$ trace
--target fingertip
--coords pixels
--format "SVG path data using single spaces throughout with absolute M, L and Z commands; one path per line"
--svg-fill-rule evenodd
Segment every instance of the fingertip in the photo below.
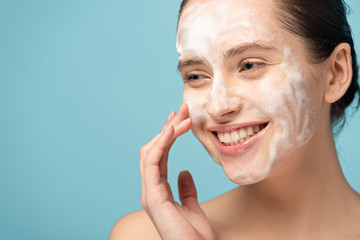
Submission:
M 190 118 L 188 118 L 186 119 L 179 123 L 180 124 L 176 127 L 182 127 L 188 125 L 190 125 L 190 128 L 192 123 Z
M 184 134 L 190 130 L 192 126 L 192 124 L 190 118 L 188 118 L 184 120 L 174 127 L 175 128 L 175 132 L 174 134 L 176 138 Z
M 176 114 L 174 110 L 172 110 L 167 119 L 167 122 L 171 120 L 172 120 L 172 119 Z
M 189 206 L 194 204 L 194 202 L 196 206 L 197 202 L 197 193 L 193 178 L 189 171 L 182 171 L 179 173 L 178 180 L 178 185 L 179 197 L 181 202 L 183 206 Z
M 186 131 L 186 132 L 190 130 L 192 127 L 192 120 L 189 118 L 185 119 L 187 120 L 183 120 L 186 122 L 183 124 L 187 126 Z
M 188 170 L 184 170 L 180 172 L 178 178 L 178 179 L 181 183 L 182 181 L 190 178 L 192 181 L 192 176 Z
M 182 103 L 179 108 L 178 113 L 178 114 L 184 110 L 185 106 L 185 105 L 186 104 Z
M 182 170 L 179 174 L 179 175 L 188 174 L 189 174 L 189 171 L 187 170 Z
M 191 118 L 187 118 L 185 121 L 187 122 L 184 124 L 188 125 L 188 130 L 187 131 L 191 129 L 192 127 L 192 122 Z
M 192 125 L 192 121 L 190 117 L 186 119 L 190 124 L 191 125 Z
M 187 112 L 185 113 L 189 113 L 189 107 L 187 103 L 186 102 L 182 103 L 184 104 L 184 110 Z

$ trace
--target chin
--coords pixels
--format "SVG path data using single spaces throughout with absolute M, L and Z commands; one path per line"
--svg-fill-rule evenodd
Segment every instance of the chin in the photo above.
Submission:
M 265 162 L 260 160 L 252 159 L 254 160 L 247 165 L 241 164 L 236 164 L 229 162 L 223 162 L 221 165 L 223 169 L 225 174 L 230 180 L 236 184 L 241 185 L 248 185 L 258 183 L 265 179 L 272 172 L 273 168 L 274 162 Z

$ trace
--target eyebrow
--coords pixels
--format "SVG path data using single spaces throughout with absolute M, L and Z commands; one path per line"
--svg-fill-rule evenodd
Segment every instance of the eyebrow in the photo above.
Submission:
M 228 50 L 224 53 L 224 58 L 229 58 L 240 54 L 246 51 L 255 49 L 260 50 L 267 50 L 267 51 L 276 49 L 275 47 L 269 46 L 259 43 L 254 42 L 254 43 L 243 44 L 239 46 L 236 46 Z M 206 64 L 206 62 L 200 58 L 196 57 L 192 57 L 184 60 L 180 60 L 177 67 L 177 70 L 181 72 L 181 69 L 185 67 L 197 65 L 202 65 Z
M 189 66 L 197 65 L 201 65 L 206 64 L 204 60 L 194 57 L 196 58 L 191 58 L 183 60 L 180 60 L 178 64 L 177 69 L 179 71 L 181 71 L 182 68 Z
M 237 46 L 228 50 L 224 55 L 225 58 L 229 58 L 240 54 L 248 50 L 256 49 L 259 50 L 274 50 L 277 48 L 270 46 L 269 46 L 259 43 L 248 43 L 248 44 Z

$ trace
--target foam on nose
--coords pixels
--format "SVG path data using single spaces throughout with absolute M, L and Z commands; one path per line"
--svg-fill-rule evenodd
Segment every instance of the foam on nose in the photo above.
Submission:
M 207 105 L 208 111 L 211 115 L 217 115 L 222 113 L 228 109 L 229 109 L 229 100 L 228 91 L 224 85 L 224 80 L 220 74 L 216 73 L 214 75 L 211 91 L 207 101 Z

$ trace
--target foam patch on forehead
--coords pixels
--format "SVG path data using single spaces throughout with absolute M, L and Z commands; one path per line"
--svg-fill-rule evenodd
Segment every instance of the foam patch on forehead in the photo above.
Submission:
M 220 5 L 215 2 L 199 3 L 195 3 L 186 8 L 180 19 L 177 40 L 177 50 L 181 57 L 188 55 L 193 55 L 207 60 L 212 65 L 221 64 L 223 56 L 226 51 L 230 47 L 244 42 L 244 38 L 248 42 L 252 42 L 260 39 L 263 41 L 272 41 L 274 38 L 270 32 L 259 23 L 259 21 L 252 8 L 240 8 L 234 12 L 234 4 L 239 4 L 235 1 L 227 1 Z

